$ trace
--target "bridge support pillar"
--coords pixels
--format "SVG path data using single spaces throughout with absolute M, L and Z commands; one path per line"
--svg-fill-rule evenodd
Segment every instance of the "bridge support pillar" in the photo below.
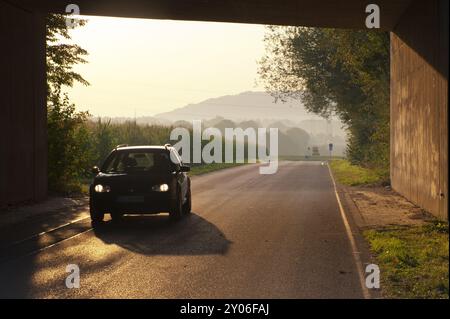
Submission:
M 0 0 L 0 38 L 2 42 L 0 53 L 0 158 L 0 206 L 12 203 L 44 199 L 47 195 L 47 165 L 46 98 L 45 16 L 45 15 Z
M 449 4 L 447 0 L 435 0 L 425 1 L 413 0 L 410 6 L 402 16 L 391 35 L 391 156 L 390 163 L 391 181 L 394 189 L 416 204 L 442 219 L 448 219 L 448 74 Z

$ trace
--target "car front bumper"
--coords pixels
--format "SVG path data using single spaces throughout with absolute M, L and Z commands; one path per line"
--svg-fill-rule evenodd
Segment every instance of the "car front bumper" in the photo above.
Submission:
M 170 192 L 153 192 L 149 194 L 134 194 L 98 193 L 92 192 L 90 198 L 92 207 L 96 210 L 107 213 L 115 212 L 147 214 L 163 212 L 168 212 L 173 208 L 174 200 Z

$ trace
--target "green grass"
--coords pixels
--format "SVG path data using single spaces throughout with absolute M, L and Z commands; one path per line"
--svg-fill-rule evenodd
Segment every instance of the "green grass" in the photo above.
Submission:
M 381 286 L 384 297 L 389 298 L 449 298 L 449 248 L 448 223 L 435 221 L 424 226 L 406 227 L 390 227 L 380 230 L 370 230 L 363 232 L 370 245 L 372 250 L 375 254 L 376 262 L 380 268 Z
M 85 182 L 81 184 L 81 191 L 80 189 L 81 194 L 85 195 L 89 195 L 89 192 L 90 182 Z
M 334 160 L 330 161 L 330 167 L 333 172 L 333 174 L 337 181 L 338 182 L 344 185 L 353 186 L 364 185 L 379 184 L 388 183 L 388 172 L 384 172 L 384 171 L 366 168 L 361 167 L 356 165 L 352 165 L 349 161 L 341 159 L 342 160 Z
M 212 163 L 210 164 L 204 164 L 196 166 L 192 166 L 190 172 L 190 176 L 205 174 L 213 171 L 234 167 L 246 164 L 244 163 Z

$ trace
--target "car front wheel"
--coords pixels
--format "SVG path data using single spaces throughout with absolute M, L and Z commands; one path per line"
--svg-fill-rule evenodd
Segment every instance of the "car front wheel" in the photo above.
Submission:
M 174 220 L 180 219 L 183 213 L 183 209 L 182 200 L 180 192 L 179 191 L 176 199 L 175 199 L 170 212 L 169 213 L 170 218 Z
M 92 199 L 91 199 L 89 204 L 90 212 L 90 216 L 93 223 L 99 223 L 103 222 L 104 218 L 104 213 L 95 208 L 95 206 L 92 202 Z
M 186 214 L 192 213 L 191 212 L 192 206 L 191 193 L 190 187 L 187 192 L 185 202 L 183 206 L 183 213 Z

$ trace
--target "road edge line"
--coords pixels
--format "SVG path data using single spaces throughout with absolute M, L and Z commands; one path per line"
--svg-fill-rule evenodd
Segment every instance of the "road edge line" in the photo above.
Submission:
M 327 163 L 328 170 L 332 181 L 335 194 L 339 208 L 340 212 L 346 231 L 347 236 L 351 245 L 353 258 L 354 262 L 356 265 L 359 279 L 364 298 L 365 299 L 370 299 L 370 294 L 365 284 L 365 279 L 362 264 L 360 257 L 360 253 L 357 248 L 356 242 L 354 237 L 346 214 L 341 202 L 339 195 L 338 195 L 336 183 L 330 167 L 329 163 Z

